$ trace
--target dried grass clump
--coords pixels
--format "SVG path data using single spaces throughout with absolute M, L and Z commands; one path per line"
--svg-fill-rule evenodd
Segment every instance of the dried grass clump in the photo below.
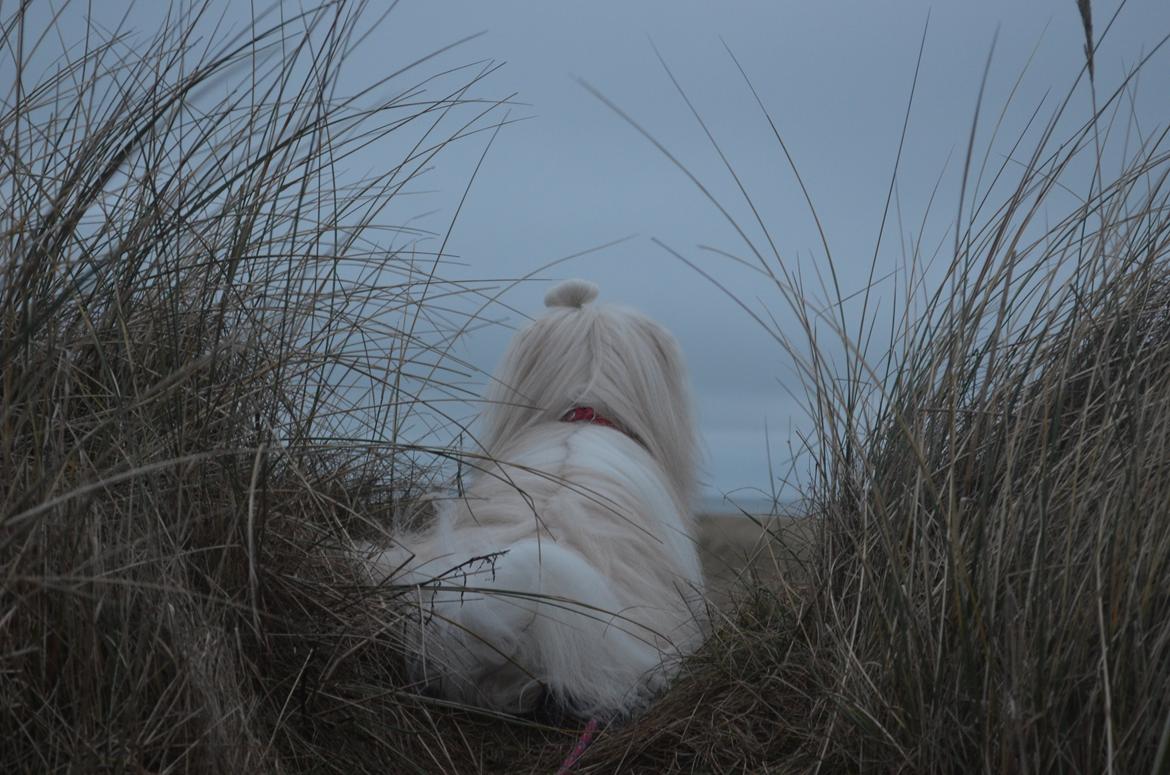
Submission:
M 919 370 L 898 381 L 856 455 L 834 447 L 833 486 L 820 506 L 824 525 L 814 647 L 833 664 L 838 700 L 825 717 L 826 730 L 856 742 L 838 748 L 838 766 L 921 770 L 1078 771 L 1157 771 L 1165 760 L 1170 709 L 1170 526 L 1165 509 L 1170 497 L 1170 330 L 1166 209 L 1160 201 L 1124 218 L 1123 235 L 1108 234 L 1101 272 L 1076 272 L 1025 325 L 990 342 L 978 333 L 997 329 L 969 307 L 921 342 Z M 1005 268 L 977 293 L 1011 293 Z
M 383 764 L 420 745 L 412 734 L 427 717 L 401 698 L 391 590 L 372 589 L 355 576 L 343 552 L 350 532 L 370 532 L 396 518 L 426 484 L 427 460 L 409 442 L 411 416 L 425 411 L 410 366 L 444 380 L 442 320 L 416 325 L 425 295 L 462 293 L 434 278 L 438 258 L 419 249 L 409 229 L 390 246 L 383 235 L 397 196 L 446 144 L 483 129 L 494 102 L 476 104 L 466 93 L 491 67 L 407 83 L 404 69 L 376 87 L 395 96 L 367 104 L 335 97 L 333 87 L 346 52 L 368 26 L 357 7 L 332 3 L 273 20 L 260 17 L 242 36 L 226 37 L 207 5 L 169 16 L 155 39 L 90 27 L 81 48 L 50 49 L 72 33 L 59 16 L 39 22 L 22 3 L 0 21 L 0 47 L 17 74 L 0 110 L 0 233 L 0 734 L 2 771 L 353 771 Z M 403 144 L 405 156 L 382 172 L 353 182 L 336 165 L 373 139 Z
M 927 261 L 918 252 L 906 257 L 905 305 L 889 334 L 890 350 L 880 359 L 866 358 L 875 319 L 851 333 L 845 323 L 843 295 L 826 307 L 811 304 L 797 276 L 782 267 L 775 275 L 809 335 L 806 349 L 790 345 L 803 371 L 819 426 L 809 507 L 821 523 L 797 640 L 808 656 L 811 711 L 802 721 L 806 746 L 785 764 L 823 771 L 984 772 L 1159 772 L 1170 763 L 1170 284 L 1169 150 L 1163 133 L 1127 135 L 1116 115 L 1131 95 L 1132 76 L 1115 91 L 1094 99 L 1094 115 L 1058 143 L 1055 129 L 1068 123 L 1067 100 L 1033 139 L 1034 148 L 986 171 L 992 187 L 967 192 L 974 211 L 959 213 L 952 254 L 942 278 L 923 292 Z M 826 327 L 837 335 L 840 349 L 827 345 Z
M 834 701 L 822 718 L 824 734 L 840 738 L 824 759 L 837 767 L 923 771 L 1154 772 L 1165 766 L 1170 733 L 1170 432 L 1170 217 L 1163 183 L 1170 169 L 1170 156 L 1157 140 L 1145 143 L 1111 183 L 1085 192 L 1084 203 L 1044 233 L 1030 234 L 1029 223 L 1078 154 L 1089 152 L 1104 131 L 1097 119 L 1045 162 L 1038 152 L 1006 204 L 987 223 L 968 230 L 948 279 L 955 294 L 934 304 L 920 323 L 908 325 L 888 381 L 864 409 L 840 412 L 832 422 L 817 508 L 824 521 L 812 648 L 830 663 Z

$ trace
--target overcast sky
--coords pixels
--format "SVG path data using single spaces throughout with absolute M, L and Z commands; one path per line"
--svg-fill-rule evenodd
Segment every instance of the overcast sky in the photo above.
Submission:
M 824 224 L 848 291 L 862 286 L 873 253 L 923 29 L 929 19 L 924 59 L 897 190 L 908 230 L 916 230 L 938 176 L 948 170 L 931 234 L 941 239 L 953 220 L 962 161 L 985 61 L 999 30 L 985 98 L 989 115 L 997 114 L 1021 72 L 1028 69 L 1005 118 L 1003 135 L 1012 141 L 1047 93 L 1045 115 L 1070 88 L 1083 62 L 1083 35 L 1074 0 L 976 2 L 600 2 L 578 3 L 403 1 L 388 22 L 384 52 L 388 57 L 399 43 L 413 53 L 483 29 L 484 35 L 448 56 L 506 60 L 494 83 L 517 91 L 531 120 L 509 127 L 496 139 L 448 249 L 466 260 L 466 277 L 523 274 L 547 261 L 629 234 L 640 236 L 620 246 L 558 266 L 547 277 L 584 276 L 600 283 L 602 298 L 637 305 L 673 330 L 688 357 L 707 454 L 705 480 L 710 492 L 769 486 L 764 427 L 767 423 L 777 469 L 788 459 L 791 430 L 805 426 L 803 413 L 787 392 L 801 392 L 788 357 L 738 306 L 649 239 L 656 236 L 708 270 L 744 299 L 765 305 L 784 321 L 784 302 L 752 274 L 695 247 L 706 243 L 748 256 L 742 240 L 695 186 L 655 148 L 576 81 L 585 80 L 637 120 L 710 187 L 739 220 L 750 222 L 750 212 L 655 55 L 658 48 L 752 193 L 783 257 L 810 267 L 825 257 L 811 218 L 766 122 L 725 50 L 724 40 L 750 76 L 794 155 Z M 1170 4 L 1161 0 L 1129 2 L 1099 54 L 1098 80 L 1115 86 L 1123 71 L 1170 32 Z M 1140 109 L 1148 130 L 1168 118 L 1168 57 L 1162 55 L 1142 77 Z M 507 337 L 484 332 L 466 343 L 466 356 L 488 368 L 500 355 Z M 443 188 L 458 188 L 478 147 L 438 172 Z M 522 310 L 538 309 L 546 284 L 517 288 L 507 299 Z M 1093 2 L 1099 31 L 1117 3 Z M 885 271 L 893 270 L 900 252 L 895 238 L 883 254 Z M 1071 109 L 1078 122 L 1088 115 L 1087 90 Z
M 809 272 L 824 266 L 824 253 L 806 205 L 763 116 L 723 46 L 725 41 L 751 77 L 795 158 L 824 225 L 847 292 L 861 287 L 872 258 L 921 37 L 929 15 L 924 58 L 897 189 L 906 232 L 913 237 L 940 174 L 943 183 L 927 233 L 940 241 L 953 221 L 961 165 L 985 62 L 998 31 L 987 87 L 985 116 L 998 114 L 1021 72 L 1027 67 L 992 154 L 1005 149 L 1043 99 L 1045 116 L 1072 85 L 1083 62 L 1083 35 L 1074 0 L 919 1 L 901 0 L 722 2 L 595 0 L 585 3 L 502 0 L 403 0 L 347 64 L 355 85 L 472 33 L 486 33 L 434 60 L 435 69 L 484 59 L 507 62 L 478 89 L 483 97 L 518 92 L 511 116 L 526 118 L 498 134 L 446 249 L 460 259 L 445 272 L 469 278 L 521 276 L 552 260 L 633 234 L 633 240 L 550 269 L 543 278 L 586 277 L 601 285 L 602 299 L 636 305 L 672 329 L 688 359 L 706 455 L 704 481 L 708 494 L 748 487 L 770 489 L 764 426 L 770 430 L 773 464 L 783 472 L 795 430 L 805 426 L 790 358 L 733 301 L 650 240 L 657 237 L 700 265 L 748 303 L 789 322 L 782 299 L 749 271 L 696 247 L 709 244 L 746 257 L 746 246 L 722 215 L 661 152 L 578 83 L 585 80 L 633 117 L 674 154 L 745 224 L 752 215 L 654 53 L 656 45 L 748 187 L 784 260 Z M 1170 31 L 1170 2 L 1135 0 L 1128 3 L 1098 56 L 1098 81 L 1109 86 Z M 426 180 L 418 211 L 437 210 L 422 223 L 442 231 L 487 140 L 483 136 L 449 150 Z M 1162 54 L 1143 75 L 1137 109 L 1145 131 L 1165 122 L 1170 109 L 1170 57 Z M 504 350 L 508 331 L 478 330 L 459 349 L 460 356 L 489 371 Z M 517 286 L 504 300 L 518 309 L 536 312 L 548 282 Z M 895 269 L 900 253 L 896 226 L 879 258 L 878 275 Z M 1069 109 L 1078 121 L 1089 115 L 1088 93 L 1082 90 Z M 1099 32 L 1117 3 L 1093 2 Z M 111 13 L 120 3 L 93 3 L 99 13 Z M 248 3 L 233 3 L 232 13 L 247 14 Z M 989 135 L 985 129 L 976 147 L 986 149 Z M 85 3 L 68 11 L 82 16 Z

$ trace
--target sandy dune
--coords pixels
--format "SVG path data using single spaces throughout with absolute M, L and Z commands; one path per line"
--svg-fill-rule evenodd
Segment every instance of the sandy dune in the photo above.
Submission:
M 797 574 L 800 559 L 806 551 L 812 523 L 805 519 L 795 518 L 769 518 L 757 522 L 741 515 L 701 515 L 698 519 L 698 538 L 709 597 L 718 605 L 727 602 L 734 593 L 737 584 L 754 576 L 765 582 L 776 582 L 782 575 L 791 577 Z

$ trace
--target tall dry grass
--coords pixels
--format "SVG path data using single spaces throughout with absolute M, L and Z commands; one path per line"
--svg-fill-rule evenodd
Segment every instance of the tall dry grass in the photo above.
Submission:
M 396 653 L 369 589 L 357 583 L 341 553 L 351 532 L 370 531 L 402 515 L 432 474 L 427 453 L 414 445 L 423 413 L 443 413 L 422 391 L 457 380 L 445 350 L 466 320 L 443 314 L 443 300 L 474 290 L 442 283 L 438 234 L 429 251 L 399 203 L 446 145 L 498 129 L 497 103 L 474 94 L 494 64 L 438 73 L 426 62 L 405 63 L 355 97 L 338 96 L 342 62 L 377 20 L 361 3 L 327 3 L 294 13 L 279 5 L 233 37 L 210 4 L 174 6 L 153 39 L 130 27 L 84 26 L 80 46 L 71 46 L 74 21 L 93 10 L 78 6 L 36 17 L 45 7 L 17 4 L 0 19 L 0 55 L 15 76 L 0 108 L 0 396 L 0 767 L 4 772 L 355 770 L 416 745 L 408 722 L 396 722 Z M 402 153 L 368 175 L 345 174 L 374 142 Z
M 824 524 L 811 608 L 810 644 L 827 670 L 813 714 L 826 742 L 816 756 L 818 767 L 910 771 L 1061 772 L 1162 772 L 1170 762 L 1170 411 L 1170 212 L 1165 185 L 1170 169 L 1164 130 L 1127 133 L 1123 115 L 1132 80 L 1110 92 L 1092 82 L 1073 87 L 1094 91 L 1093 114 L 1068 136 L 1056 137 L 1067 101 L 1028 148 L 996 172 L 1016 176 L 994 209 L 971 197 L 973 214 L 957 222 L 955 248 L 944 286 L 921 314 L 904 316 L 886 371 L 857 366 L 874 392 L 856 403 L 815 370 L 815 392 L 830 409 L 821 437 L 824 455 L 815 504 Z M 1070 187 L 1079 203 L 1067 209 L 1057 187 Z

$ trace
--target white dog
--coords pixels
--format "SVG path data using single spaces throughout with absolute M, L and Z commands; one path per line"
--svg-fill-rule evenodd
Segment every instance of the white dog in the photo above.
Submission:
M 613 717 L 635 712 L 667 681 L 680 656 L 695 648 L 702 633 L 693 608 L 704 592 L 691 515 L 696 443 L 690 401 L 678 346 L 662 327 L 634 311 L 594 303 L 597 286 L 573 279 L 554 287 L 544 299 L 549 312 L 516 335 L 489 391 L 484 461 L 460 498 L 443 503 L 434 523 L 423 534 L 400 536 L 395 548 L 372 552 L 375 569 L 394 583 L 413 585 L 409 593 L 418 606 L 406 631 L 414 676 L 430 690 L 450 699 L 510 712 L 529 712 L 544 702 L 586 717 Z

